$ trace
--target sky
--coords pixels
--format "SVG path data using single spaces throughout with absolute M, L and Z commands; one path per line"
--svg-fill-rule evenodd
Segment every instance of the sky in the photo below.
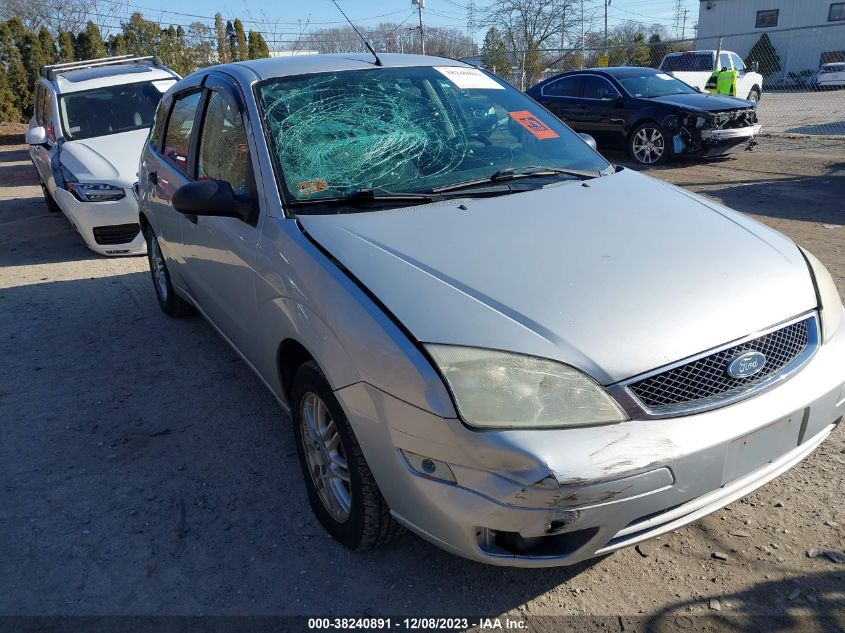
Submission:
M 215 12 L 221 12 L 225 18 L 239 17 L 247 28 L 276 31 L 274 48 L 283 48 L 285 43 L 295 38 L 301 28 L 308 30 L 343 25 L 342 17 L 330 0 L 312 0 L 304 2 L 295 2 L 275 0 L 182 0 L 177 3 L 170 0 L 96 0 L 99 10 L 108 12 L 117 19 L 126 17 L 134 11 L 141 11 L 146 18 L 158 20 L 164 23 L 187 24 L 196 20 L 211 24 Z M 374 26 L 381 22 L 403 23 L 408 28 L 418 26 L 416 7 L 411 5 L 411 0 L 339 0 L 341 7 L 357 25 Z M 610 26 L 628 20 L 662 24 L 673 30 L 676 0 L 609 0 L 608 21 Z M 477 11 L 482 11 L 488 0 L 425 0 L 424 19 L 426 25 L 467 29 L 467 5 L 473 1 Z M 683 6 L 689 10 L 686 25 L 686 36 L 690 37 L 698 15 L 699 0 L 681 0 Z M 595 12 L 603 19 L 603 0 L 584 0 L 586 13 Z M 482 29 L 478 29 L 474 38 L 480 42 L 483 37 Z M 268 29 L 267 21 L 274 26 Z

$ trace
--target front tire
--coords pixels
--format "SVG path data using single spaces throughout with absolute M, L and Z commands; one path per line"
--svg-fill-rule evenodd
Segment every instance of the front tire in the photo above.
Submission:
M 760 91 L 755 88 L 753 88 L 750 92 L 747 98 L 747 100 L 751 101 L 755 103 L 759 103 L 761 96 Z
M 654 122 L 646 122 L 637 126 L 631 134 L 629 141 L 629 152 L 634 161 L 641 165 L 650 166 L 661 164 L 667 160 L 670 154 L 670 138 L 662 126 Z
M 163 312 L 169 316 L 175 318 L 185 317 L 194 313 L 194 307 L 179 296 L 173 287 L 163 254 L 154 231 L 151 226 L 147 225 L 144 232 L 147 243 L 147 255 L 155 293 L 159 304 Z
M 43 182 L 40 182 L 40 184 L 47 208 L 50 213 L 59 213 L 62 211 L 57 202 L 49 192 L 47 188 Z
M 295 374 L 291 391 L 291 417 L 300 462 L 311 508 L 326 531 L 343 545 L 351 549 L 361 551 L 373 549 L 394 540 L 404 533 L 404 528 L 394 520 L 369 468 L 349 422 L 323 374 L 313 360 L 300 367 Z

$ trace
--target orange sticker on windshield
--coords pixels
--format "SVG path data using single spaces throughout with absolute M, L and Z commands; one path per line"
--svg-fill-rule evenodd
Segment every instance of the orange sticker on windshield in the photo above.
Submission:
M 323 191 L 328 188 L 327 181 L 320 179 L 316 179 L 314 180 L 304 181 L 297 184 L 297 188 L 300 193 L 304 195 L 309 195 Z
M 560 136 L 529 111 L 517 111 L 515 112 L 509 112 L 510 117 L 526 129 L 538 139 L 544 139 L 557 138 Z

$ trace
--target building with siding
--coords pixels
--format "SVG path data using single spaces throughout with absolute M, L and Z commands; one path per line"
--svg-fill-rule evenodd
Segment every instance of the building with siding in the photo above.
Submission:
M 718 38 L 722 35 L 723 47 L 736 52 L 744 59 L 763 33 L 767 33 L 780 59 L 781 72 L 770 78 L 776 81 L 786 78 L 790 74 L 797 75 L 816 71 L 822 63 L 845 61 L 845 0 L 700 0 L 696 48 L 717 48 Z

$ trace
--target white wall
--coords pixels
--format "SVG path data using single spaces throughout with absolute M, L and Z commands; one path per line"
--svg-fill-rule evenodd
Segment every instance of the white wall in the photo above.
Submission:
M 784 75 L 790 72 L 798 73 L 804 70 L 818 70 L 822 52 L 845 51 L 845 21 L 828 23 L 829 8 L 834 0 L 700 0 L 696 48 L 716 48 L 717 36 L 723 35 L 722 48 L 735 51 L 744 59 L 763 32 L 767 32 L 779 56 Z M 778 25 L 770 29 L 755 28 L 757 11 L 779 9 Z M 790 31 L 784 30 L 812 26 L 819 27 Z M 748 34 L 730 37 L 735 33 Z

